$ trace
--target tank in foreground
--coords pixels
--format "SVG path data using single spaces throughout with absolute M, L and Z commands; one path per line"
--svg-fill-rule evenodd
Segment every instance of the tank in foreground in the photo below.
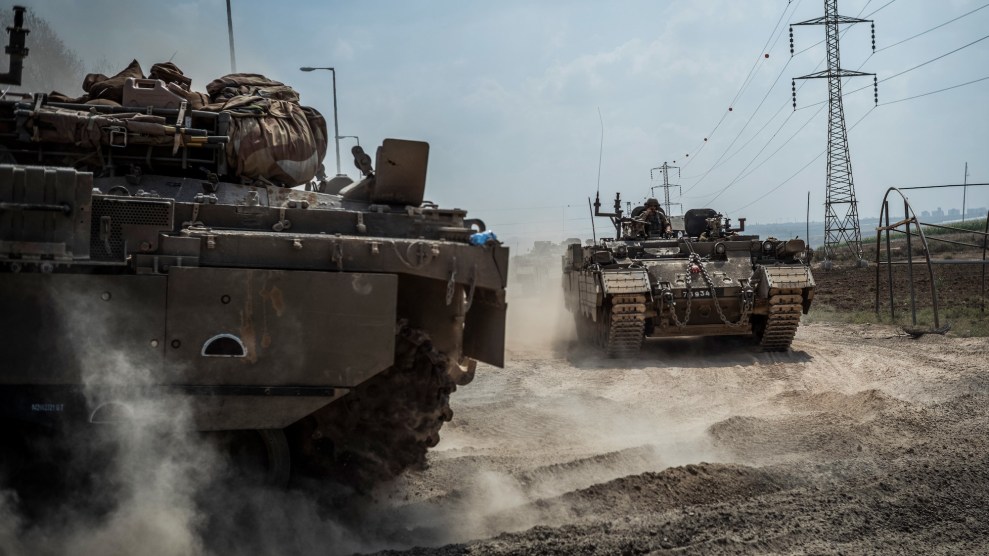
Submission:
M 638 353 L 645 337 L 751 335 L 763 351 L 789 351 L 802 315 L 808 311 L 814 295 L 814 281 L 810 269 L 800 261 L 806 245 L 801 239 L 780 240 L 744 234 L 744 218 L 735 229 L 729 220 L 713 209 L 690 209 L 681 217 L 670 217 L 671 232 L 653 229 L 645 222 L 622 215 L 620 198 L 616 195 L 614 213 L 600 213 L 600 200 L 595 203 L 597 215 L 611 218 L 617 237 L 601 239 L 591 246 L 570 245 L 563 262 L 563 284 L 566 306 L 573 313 L 580 341 L 597 345 L 610 356 L 627 357 Z
M 323 179 L 304 189 L 290 188 L 310 181 L 305 169 L 325 154 L 325 125 L 313 110 L 295 111 L 254 89 L 248 104 L 265 100 L 274 120 L 255 120 L 231 103 L 197 108 L 147 91 L 168 90 L 169 83 L 123 82 L 137 89 L 124 104 L 8 94 L 0 103 L 0 332 L 0 413 L 5 431 L 79 429 L 140 418 L 183 419 L 192 428 L 232 438 L 238 454 L 255 454 L 268 481 L 281 484 L 293 473 L 332 478 L 363 488 L 424 463 L 426 450 L 438 442 L 440 426 L 452 417 L 449 394 L 472 379 L 477 360 L 502 366 L 509 251 L 494 240 L 472 245 L 471 238 L 485 227 L 459 209 L 442 209 L 424 199 L 429 144 L 386 138 L 373 159 L 357 148 L 354 155 L 365 177 L 359 183 Z M 242 129 L 284 124 L 287 109 L 298 130 L 307 123 L 320 152 L 289 151 L 280 159 L 277 144 L 250 152 Z M 247 155 L 270 158 L 272 172 L 245 171 Z M 260 138 L 277 142 L 279 133 L 262 131 Z

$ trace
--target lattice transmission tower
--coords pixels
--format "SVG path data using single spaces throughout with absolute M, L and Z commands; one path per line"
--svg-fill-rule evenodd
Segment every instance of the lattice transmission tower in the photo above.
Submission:
M 826 16 L 792 24 L 790 28 L 790 46 L 791 58 L 794 54 L 793 26 L 814 25 L 825 25 L 826 35 L 827 69 L 822 71 L 795 78 L 792 83 L 793 106 L 796 110 L 796 79 L 827 79 L 829 94 L 828 132 L 824 256 L 826 265 L 830 266 L 830 259 L 835 255 L 836 249 L 844 245 L 859 263 L 863 262 L 862 256 L 861 233 L 854 187 L 842 98 L 842 77 L 874 76 L 874 100 L 878 105 L 877 80 L 875 74 L 840 68 L 839 25 L 870 22 L 872 31 L 872 48 L 875 52 L 875 26 L 873 21 L 838 15 L 837 0 L 824 0 Z
M 655 181 L 654 170 L 662 170 L 663 184 L 661 185 L 650 186 L 650 190 L 654 193 L 655 188 L 662 187 L 664 191 L 664 200 L 663 205 L 666 215 L 672 215 L 670 206 L 681 206 L 681 203 L 671 203 L 670 198 L 670 188 L 675 187 L 679 188 L 680 184 L 671 184 L 669 178 L 670 170 L 677 170 L 677 174 L 679 179 L 679 167 L 670 165 L 666 162 L 661 166 L 650 169 L 650 180 Z

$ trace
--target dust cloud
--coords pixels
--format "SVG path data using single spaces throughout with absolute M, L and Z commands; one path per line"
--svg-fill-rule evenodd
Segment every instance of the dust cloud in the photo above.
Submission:
M 573 318 L 565 307 L 562 286 L 561 253 L 533 261 L 526 259 L 526 269 L 535 269 L 527 274 L 520 274 L 521 270 L 510 266 L 510 277 L 507 289 L 508 314 L 506 328 L 506 346 L 509 351 L 541 350 L 548 351 L 564 351 L 576 336 Z M 512 265 L 521 261 L 513 260 Z
M 559 255 L 542 261 L 539 271 L 511 275 L 508 287 L 507 361 L 505 370 L 481 366 L 474 381 L 451 398 L 455 418 L 443 429 L 441 443 L 430 453 L 430 468 L 420 473 L 408 473 L 377 494 L 393 506 L 386 512 L 394 531 L 406 531 L 395 539 L 404 545 L 435 546 L 527 530 L 537 525 L 558 527 L 574 519 L 574 509 L 566 497 L 571 493 L 626 476 L 659 471 L 672 466 L 722 457 L 706 433 L 710 415 L 699 415 L 663 395 L 661 385 L 679 372 L 666 366 L 651 345 L 642 360 L 612 360 L 604 357 L 591 347 L 577 345 L 573 317 L 564 306 Z M 700 349 L 694 341 L 676 345 Z M 707 390 L 708 400 L 717 395 Z
M 0 555 L 57 554 L 146 554 L 167 556 L 182 554 L 341 554 L 448 544 L 529 529 L 535 525 L 558 526 L 576 519 L 572 494 L 614 480 L 699 461 L 724 461 L 728 458 L 712 443 L 706 427 L 754 405 L 747 397 L 766 386 L 747 382 L 748 366 L 766 364 L 746 350 L 710 353 L 700 360 L 687 352 L 704 352 L 710 345 L 693 341 L 647 344 L 642 359 L 613 361 L 575 343 L 572 317 L 563 306 L 560 270 L 554 270 L 536 285 L 509 283 L 508 361 L 505 370 L 481 366 L 473 383 L 457 391 L 451 399 L 455 419 L 441 430 L 441 443 L 429 454 L 429 469 L 409 472 L 365 497 L 322 481 L 296 480 L 289 489 L 267 488 L 239 480 L 223 454 L 191 427 L 190 408 L 180 400 L 146 396 L 127 397 L 128 420 L 98 427 L 98 434 L 78 438 L 68 448 L 59 470 L 68 480 L 57 497 L 31 503 L 7 477 L 0 478 Z M 87 365 L 82 371 L 93 404 L 126 385 L 155 383 L 150 364 L 136 356 L 105 349 L 113 335 L 88 315 L 100 314 L 86 296 L 64 298 L 67 326 L 98 336 L 89 346 L 76 346 Z M 548 261 L 552 269 L 559 269 L 559 258 Z
M 113 343 L 113 327 L 92 317 L 102 313 L 96 305 L 103 302 L 91 292 L 59 292 L 54 301 L 66 330 L 87 330 L 85 344 L 69 334 L 64 339 L 78 355 L 79 371 L 89 407 L 110 410 L 103 423 L 67 429 L 63 434 L 55 435 L 32 429 L 27 439 L 32 449 L 29 469 L 12 458 L 0 458 L 0 556 L 75 554 L 121 555 L 144 554 L 155 556 L 222 554 L 352 553 L 366 548 L 359 531 L 338 524 L 333 506 L 319 497 L 340 495 L 322 486 L 311 490 L 263 488 L 245 478 L 207 436 L 195 432 L 190 405 L 181 397 L 153 393 L 156 380 L 150 358 L 106 348 Z

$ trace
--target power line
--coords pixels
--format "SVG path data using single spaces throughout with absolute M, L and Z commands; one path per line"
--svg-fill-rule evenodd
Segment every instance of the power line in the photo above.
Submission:
M 915 66 L 879 80 L 878 83 L 883 83 L 897 77 L 910 72 L 916 69 L 921 68 L 932 62 L 934 62 L 951 55 L 961 50 L 963 50 L 973 45 L 983 41 L 989 38 L 989 34 L 979 39 L 977 39 L 963 46 L 958 47 L 950 52 L 946 52 L 939 56 L 922 63 L 918 64 Z M 868 84 L 864 87 L 860 87 L 847 92 L 845 95 L 856 93 L 864 89 L 869 89 Z M 809 108 L 823 103 L 814 103 L 797 109 Z M 961 85 L 957 85 L 944 90 L 960 87 L 963 85 L 968 85 L 969 83 L 964 83 Z M 976 79 L 975 81 L 971 81 L 970 84 L 982 80 L 980 79 Z M 886 102 L 885 104 L 891 104 L 893 103 Z
M 892 104 L 915 99 L 954 89 L 979 82 L 989 80 L 989 75 L 981 78 L 937 90 L 905 98 L 887 102 L 881 103 L 881 106 Z
M 692 177 L 684 178 L 689 180 L 698 177 L 702 179 L 711 171 L 732 159 L 743 151 L 754 139 L 760 135 L 786 105 L 788 103 L 783 103 L 776 113 L 768 119 L 758 131 L 737 150 L 722 161 L 720 157 L 718 162 L 705 172 Z M 989 6 L 989 3 L 980 7 L 970 11 L 913 36 L 878 50 L 876 51 L 886 50 L 907 41 L 937 29 L 971 15 Z M 983 81 L 989 78 L 989 77 L 973 80 L 968 82 L 905 98 L 889 102 L 882 103 L 883 105 L 906 101 L 942 92 Z M 744 180 L 759 168 L 781 151 L 787 144 L 784 144 L 767 157 L 749 172 L 746 174 L 738 176 L 729 183 L 729 187 L 738 181 Z M 919 65 L 900 73 L 880 80 L 880 82 L 888 80 L 918 68 L 929 63 L 953 53 L 958 50 L 966 48 L 975 43 L 971 43 L 960 48 Z M 789 115 L 781 126 L 777 129 L 760 151 L 756 154 L 746 167 L 750 166 L 769 145 L 789 119 Z M 869 17 L 892 4 L 897 0 L 890 0 L 866 16 Z M 801 110 L 815 106 L 823 106 L 827 101 L 810 104 L 801 107 L 797 110 Z M 860 88 L 850 91 L 843 96 L 869 88 L 869 86 L 864 86 Z M 818 43 L 796 53 L 798 55 L 825 41 L 819 41 Z M 701 182 L 697 182 L 690 186 L 687 191 L 688 193 Z M 771 92 L 779 80 L 779 75 L 769 90 Z M 809 120 L 798 129 L 798 132 L 804 128 L 809 122 Z M 860 11 L 860 15 L 868 7 L 868 3 Z M 864 66 L 868 59 L 867 57 L 860 67 Z M 786 66 L 781 70 L 780 77 L 787 67 Z M 719 195 L 727 189 L 727 187 L 717 194 Z M 806 83 L 801 83 L 801 87 Z M 722 117 L 722 121 L 727 114 Z M 797 135 L 795 133 L 791 139 Z M 873 55 L 870 54 L 869 59 Z M 821 109 L 819 108 L 817 114 Z M 705 144 L 701 146 L 706 146 L 706 142 Z M 718 197 L 716 196 L 712 201 Z
M 812 164 L 828 152 L 825 149 L 790 176 L 773 188 L 768 191 L 764 194 L 747 204 L 737 208 L 732 212 L 736 213 L 755 204 L 780 188 L 805 170 Z M 870 107 L 868 111 L 851 126 L 850 125 L 849 130 L 853 129 L 871 113 L 876 107 Z
M 780 71 L 773 83 L 769 88 L 766 93 L 763 99 L 746 122 L 746 123 L 738 133 L 729 146 L 713 165 L 706 171 L 696 175 L 683 179 L 690 179 L 699 178 L 697 182 L 687 188 L 687 194 L 692 190 L 704 180 L 710 172 L 719 167 L 736 156 L 750 144 L 765 128 L 779 113 L 786 105 L 785 102 L 777 111 L 756 133 L 737 150 L 732 154 L 725 159 L 725 155 L 731 150 L 731 148 L 740 136 L 751 121 L 759 111 L 762 105 L 771 93 L 788 66 L 794 55 L 792 53 L 790 58 Z M 871 2 L 871 0 L 866 2 L 866 3 L 860 11 L 859 13 L 861 14 Z M 822 65 L 827 61 L 823 60 L 815 67 L 815 71 Z M 800 90 L 806 83 L 802 81 L 800 85 L 796 90 Z M 774 48 L 777 40 L 783 36 L 781 32 L 776 41 L 774 41 L 773 46 Z M 846 29 L 841 32 L 842 36 L 850 30 L 846 28 Z M 893 0 L 882 7 L 878 8 L 881 9 L 890 4 L 896 0 Z M 749 165 L 758 157 L 758 153 L 749 163 Z M 768 146 L 768 142 L 760 151 L 761 152 Z M 689 160 L 687 164 L 684 165 L 684 169 L 689 164 Z M 821 41 L 817 45 L 822 43 L 825 41 Z M 805 50 L 800 52 L 801 53 L 807 50 L 806 48 Z M 723 116 L 722 119 L 723 120 L 725 116 Z M 790 118 L 788 116 L 787 120 Z M 770 141 L 773 139 L 771 137 Z M 722 163 L 722 158 L 724 160 Z M 785 10 L 784 13 L 785 16 Z
M 780 24 L 783 20 L 789 7 L 789 5 L 781 14 L 772 31 L 755 62 L 750 69 L 748 74 L 743 82 L 743 84 L 732 100 L 729 106 L 733 106 L 751 82 L 751 79 L 763 58 L 763 54 L 769 51 L 768 47 L 773 40 L 773 36 L 776 35 L 777 29 L 782 27 Z
M 969 47 L 989 38 L 989 34 L 951 51 L 926 61 L 922 63 L 888 77 L 878 80 L 878 83 L 882 83 L 920 68 Z M 855 93 L 870 87 L 864 86 L 842 94 L 845 96 Z M 796 109 L 799 110 L 825 103 L 825 101 L 808 105 Z
M 690 164 L 700 153 L 704 148 L 710 139 L 714 137 L 717 131 L 726 118 L 729 113 L 733 111 L 733 106 L 746 88 L 750 82 L 750 78 L 754 71 L 759 65 L 760 57 L 756 61 L 753 65 L 738 91 L 729 105 L 728 109 L 723 112 L 721 117 L 710 133 L 709 132 L 697 148 L 692 151 L 694 154 L 694 159 L 688 159 L 683 166 L 685 170 Z M 770 34 L 759 56 L 761 56 L 766 53 L 766 47 L 772 40 L 792 4 L 795 10 L 802 0 L 798 0 L 796 4 L 788 3 Z
M 883 9 L 892 4 L 897 0 L 890 0 L 890 1 L 871 12 L 867 15 L 862 18 L 866 19 L 869 18 Z M 865 7 L 867 7 L 870 2 L 867 3 L 860 12 L 864 11 Z
M 767 157 L 748 173 L 735 179 L 716 196 L 704 204 L 710 204 L 737 181 L 741 181 L 749 176 L 779 152 L 783 148 L 791 143 L 792 139 L 801 131 L 824 109 L 822 105 L 800 128 L 775 151 Z M 958 88 L 983 81 L 989 80 L 989 75 L 984 77 L 948 87 L 892 101 L 881 103 L 880 106 L 888 105 L 915 99 Z M 853 129 L 865 116 L 864 116 L 848 129 Z M 782 126 L 773 134 L 773 138 L 777 135 L 782 128 Z M 816 156 L 808 165 L 822 156 L 821 155 Z M 754 202 L 739 208 L 741 209 L 746 208 L 755 202 Z M 780 187 L 778 186 L 769 192 L 774 191 Z M 761 200 L 765 195 L 755 200 Z M 867 114 L 876 107 L 872 107 Z
M 883 79 L 879 82 L 884 82 L 907 73 L 950 55 L 958 52 L 982 41 L 989 38 L 989 34 L 982 37 L 963 46 L 913 67 Z
M 714 169 L 718 167 L 721 162 L 732 148 L 744 131 L 752 121 L 767 99 L 775 86 L 779 81 L 782 71 L 774 82 L 756 108 L 722 154 L 708 170 L 692 185 L 687 190 L 688 193 L 695 187 L 701 183 Z M 789 59 L 784 66 L 783 71 L 789 64 Z M 741 152 L 741 149 L 735 153 Z
M 769 145 L 782 129 L 783 125 L 780 126 L 769 140 L 750 162 L 742 169 L 736 177 L 732 180 L 719 192 L 705 204 L 711 204 L 736 183 L 749 176 L 774 156 L 787 145 L 791 144 L 792 140 L 823 110 L 823 106 L 818 111 L 809 118 L 790 136 L 788 140 L 783 142 L 778 149 L 767 157 L 748 173 L 742 176 L 748 168 Z M 792 113 L 787 118 L 787 122 L 793 113 Z
M 989 7 L 989 2 L 979 7 L 968 12 L 943 23 L 907 38 L 892 44 L 876 50 L 876 53 L 881 52 L 890 48 L 894 47 L 921 36 L 959 20 L 987 7 Z

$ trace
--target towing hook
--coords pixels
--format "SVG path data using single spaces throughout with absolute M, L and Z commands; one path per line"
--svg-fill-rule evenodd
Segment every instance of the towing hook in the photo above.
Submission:
M 741 297 L 742 304 L 749 307 L 754 304 L 755 292 L 751 287 L 746 287 L 748 288 L 743 289 Z

